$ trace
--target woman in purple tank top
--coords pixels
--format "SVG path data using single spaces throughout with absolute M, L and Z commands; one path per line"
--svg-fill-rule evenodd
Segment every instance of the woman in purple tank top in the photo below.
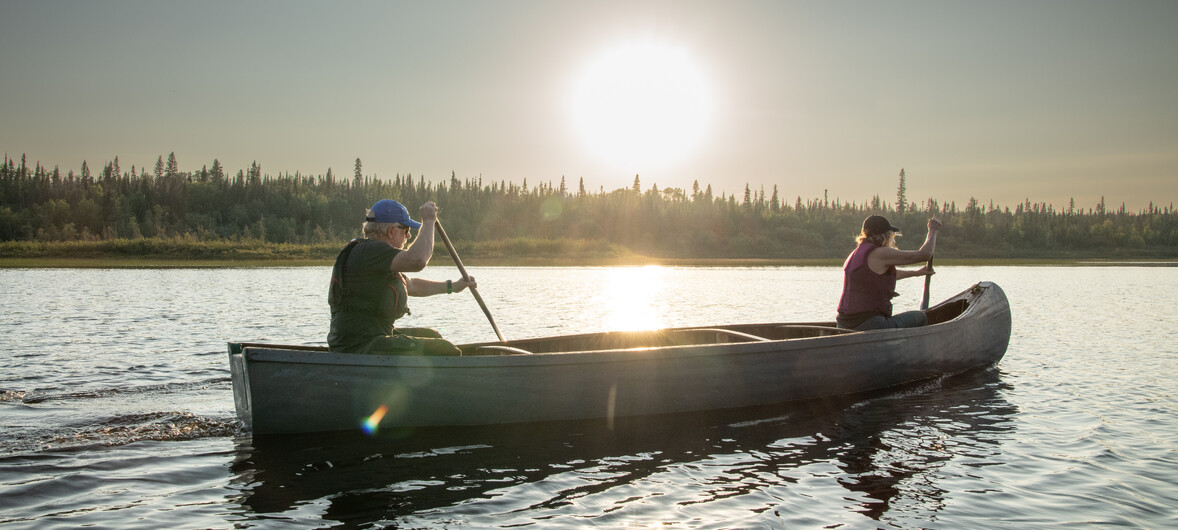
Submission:
M 896 248 L 895 239 L 901 232 L 882 216 L 872 215 L 864 221 L 861 233 L 857 238 L 858 246 L 848 257 L 844 265 L 844 286 L 838 309 L 837 320 L 839 327 L 861 331 L 874 329 L 924 326 L 928 321 L 923 311 L 910 311 L 893 315 L 891 299 L 896 296 L 895 285 L 898 279 L 927 276 L 934 273 L 927 266 L 918 270 L 897 270 L 896 266 L 927 262 L 933 257 L 937 233 L 942 224 L 935 218 L 928 219 L 928 236 L 920 249 L 915 251 L 904 251 Z

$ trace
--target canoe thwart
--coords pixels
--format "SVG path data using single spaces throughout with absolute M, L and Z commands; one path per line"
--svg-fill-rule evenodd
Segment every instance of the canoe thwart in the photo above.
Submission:
M 750 341 L 770 341 L 767 338 L 751 334 L 723 328 L 687 328 L 689 329 L 673 330 L 680 332 L 712 332 L 726 335 L 734 337 L 746 339 Z
M 476 348 L 477 351 L 488 350 L 496 351 L 501 353 L 522 354 L 533 354 L 533 352 L 519 348 L 503 345 L 483 345 Z
M 812 325 L 792 324 L 779 326 L 784 329 L 791 330 L 814 331 L 819 336 L 833 335 L 838 334 L 855 333 L 856 331 L 851 329 L 841 328 L 833 326 Z

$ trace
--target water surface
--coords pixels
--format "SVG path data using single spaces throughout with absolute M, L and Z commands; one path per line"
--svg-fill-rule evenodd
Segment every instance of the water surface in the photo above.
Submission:
M 225 348 L 227 340 L 320 345 L 326 334 L 327 267 L 280 269 L 0 270 L 0 361 L 0 523 L 8 527 L 216 527 L 297 526 L 500 527 L 666 526 L 694 528 L 803 527 L 1051 527 L 1072 523 L 1157 528 L 1178 524 L 1178 436 L 1176 320 L 1162 301 L 1178 290 L 1178 269 L 1166 267 L 940 267 L 932 283 L 934 300 L 950 296 L 981 280 L 996 281 L 1011 299 L 1014 327 L 1007 357 L 996 367 L 871 394 L 755 409 L 619 421 L 612 429 L 596 421 L 508 427 L 270 437 L 251 437 L 235 419 Z M 621 329 L 754 322 L 831 320 L 841 275 L 834 267 L 702 268 L 503 268 L 474 269 L 482 294 L 506 338 Z M 469 294 L 414 299 L 406 325 L 433 326 L 457 342 L 494 340 L 490 325 Z M 897 307 L 916 307 L 923 281 L 902 282 Z M 457 277 L 451 268 L 431 267 L 422 276 L 437 279 Z

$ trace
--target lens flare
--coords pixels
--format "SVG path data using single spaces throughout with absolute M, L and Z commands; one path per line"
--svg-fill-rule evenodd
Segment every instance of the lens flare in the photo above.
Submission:
M 387 412 L 388 406 L 381 404 L 371 416 L 364 420 L 362 427 L 365 432 L 370 435 L 375 434 L 379 425 L 379 424 Z

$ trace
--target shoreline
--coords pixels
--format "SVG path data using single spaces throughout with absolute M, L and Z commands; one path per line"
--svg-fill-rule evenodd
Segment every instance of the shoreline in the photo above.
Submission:
M 490 258 L 463 257 L 464 265 L 478 267 L 635 267 L 652 266 L 675 267 L 822 267 L 840 265 L 844 259 L 818 258 L 778 259 L 753 258 L 735 259 L 707 258 L 657 258 L 637 256 L 612 258 L 546 257 Z M 146 257 L 99 257 L 77 258 L 41 257 L 0 257 L 0 269 L 35 268 L 111 268 L 116 269 L 151 268 L 272 268 L 332 266 L 334 259 L 284 258 L 254 259 L 200 259 L 150 256 Z M 1178 259 L 1132 259 L 1084 258 L 938 258 L 937 266 L 1066 266 L 1089 267 L 1122 266 L 1141 267 L 1178 267 Z M 429 266 L 454 266 L 449 256 L 435 254 Z
M 331 266 L 344 242 L 321 242 L 312 244 L 270 243 L 259 240 L 198 240 L 194 238 L 150 239 L 146 238 L 56 242 L 24 241 L 0 241 L 0 268 L 267 268 Z M 678 267 L 774 267 L 841 266 L 847 254 L 830 250 L 799 250 L 796 257 L 664 257 L 645 255 L 614 243 L 576 239 L 541 240 L 530 237 L 489 241 L 459 242 L 458 251 L 463 263 L 478 267 L 630 267 L 653 266 Z M 943 249 L 938 255 L 937 264 L 953 266 L 994 265 L 1035 266 L 1178 266 L 1178 252 L 1168 248 L 1148 249 L 1094 248 L 1083 251 L 1058 249 L 1030 251 L 994 250 L 968 247 Z M 450 254 L 440 247 L 435 247 L 431 263 L 435 266 L 454 266 Z

